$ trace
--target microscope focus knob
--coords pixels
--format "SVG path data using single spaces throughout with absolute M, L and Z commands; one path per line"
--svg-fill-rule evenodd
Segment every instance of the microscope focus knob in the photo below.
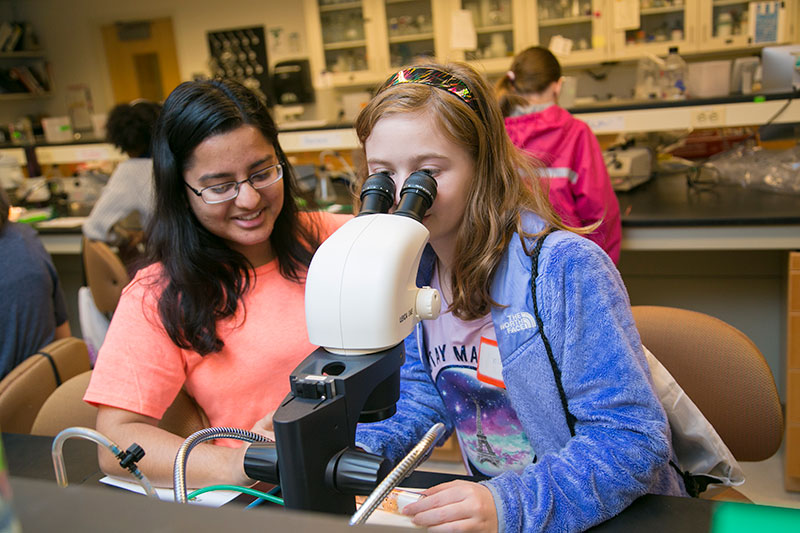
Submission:
M 437 290 L 430 287 L 424 287 L 419 289 L 416 296 L 416 313 L 420 320 L 435 319 L 439 316 L 441 308 L 441 301 L 440 296 Z

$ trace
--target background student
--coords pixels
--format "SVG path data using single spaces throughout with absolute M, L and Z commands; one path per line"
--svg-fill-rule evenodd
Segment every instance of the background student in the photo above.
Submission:
M 13 368 L 51 342 L 71 335 L 63 291 L 55 268 L 50 257 L 32 228 L 24 224 L 11 223 L 8 219 L 10 204 L 5 191 L 0 187 L 0 293 L 4 302 L 0 306 L 0 378 L 5 377 Z
M 603 248 L 616 264 L 620 258 L 621 225 L 619 208 L 597 139 L 588 126 L 557 104 L 563 81 L 560 64 L 550 51 L 541 47 L 531 47 L 518 54 L 513 61 L 510 69 L 497 85 L 499 102 L 505 119 L 505 127 L 512 142 L 540 160 L 547 167 L 539 172 L 547 179 L 549 186 L 549 198 L 558 214 L 565 223 L 572 226 L 588 226 L 600 222 L 599 227 L 586 236 Z
M 140 101 L 133 104 L 119 104 L 110 111 L 106 126 L 108 141 L 128 155 L 129 159 L 119 162 L 83 226 L 83 233 L 87 238 L 132 248 L 138 244 L 141 233 L 136 231 L 148 222 L 153 210 L 153 165 L 150 148 L 153 130 L 161 108 L 160 104 L 146 101 Z M 136 214 L 136 219 L 126 229 L 115 224 Z M 114 229 L 124 231 L 124 235 L 115 234 Z M 123 260 L 134 258 L 126 256 L 126 251 L 123 251 Z
M 668 421 L 654 391 L 623 283 L 609 256 L 594 243 L 573 233 L 554 213 L 542 189 L 533 181 L 532 161 L 509 142 L 493 91 L 476 71 L 467 65 L 429 65 L 407 68 L 391 77 L 358 116 L 355 127 L 365 150 L 368 173 L 385 172 L 395 180 L 398 189 L 413 171 L 429 172 L 437 182 L 437 196 L 423 221 L 430 234 L 430 245 L 423 254 L 416 282 L 439 289 L 444 311 L 437 320 L 421 322 L 407 339 L 398 412 L 386 421 L 358 426 L 356 444 L 398 462 L 434 423 L 443 422 L 457 434 L 468 471 L 484 482 L 455 481 L 431 488 L 420 501 L 404 508 L 416 524 L 440 531 L 581 531 L 615 515 L 644 493 L 684 495 L 683 483 L 669 464 L 672 454 Z M 532 281 L 536 288 L 535 304 L 532 298 Z
M 171 486 L 174 457 L 184 439 L 158 428 L 157 423 L 183 386 L 198 403 L 214 426 L 230 426 L 267 434 L 264 417 L 276 409 L 288 390 L 288 374 L 317 347 L 309 343 L 304 314 L 304 278 L 314 250 L 348 217 L 297 211 L 295 176 L 278 141 L 277 128 L 263 102 L 254 93 L 233 81 L 189 81 L 178 86 L 168 97 L 158 121 L 153 146 L 156 209 L 148 229 L 147 252 L 150 265 L 139 271 L 120 299 L 84 399 L 99 406 L 97 429 L 119 443 L 138 442 L 147 452 L 139 466 L 155 484 Z M 236 441 L 219 440 L 219 445 L 203 444 L 193 450 L 187 469 L 187 486 L 195 487 L 218 483 L 252 484 L 243 471 L 244 446 Z M 100 453 L 101 467 L 108 473 L 122 472 L 111 456 Z

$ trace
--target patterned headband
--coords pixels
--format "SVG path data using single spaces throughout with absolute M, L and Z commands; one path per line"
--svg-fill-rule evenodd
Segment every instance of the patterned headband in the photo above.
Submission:
M 392 86 L 404 83 L 410 83 L 426 85 L 446 91 L 456 96 L 469 106 L 474 112 L 479 113 L 478 105 L 474 95 L 464 81 L 444 71 L 427 67 L 411 67 L 399 71 L 393 75 L 386 81 L 378 92 L 380 92 Z

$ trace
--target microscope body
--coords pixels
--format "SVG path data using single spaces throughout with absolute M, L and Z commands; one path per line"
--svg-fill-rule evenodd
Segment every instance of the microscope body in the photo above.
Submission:
M 439 292 L 428 287 L 416 288 L 416 272 L 430 232 L 419 222 L 435 196 L 435 181 L 427 175 L 415 177 L 432 190 L 432 197 L 411 209 L 413 216 L 377 212 L 359 216 L 347 222 L 318 247 L 309 267 L 306 283 L 306 321 L 311 342 L 320 346 L 293 371 L 290 377 L 291 390 L 273 416 L 276 441 L 270 444 L 254 443 L 246 452 L 244 466 L 248 477 L 280 484 L 286 508 L 351 515 L 355 510 L 354 495 L 370 493 L 390 471 L 391 465 L 384 458 L 354 448 L 356 427 L 359 422 L 374 422 L 393 416 L 400 389 L 400 370 L 404 361 L 404 340 L 420 320 L 438 317 L 440 307 Z M 419 194 L 412 175 L 407 181 L 410 199 Z M 382 195 L 394 198 L 392 184 L 388 192 L 380 186 Z

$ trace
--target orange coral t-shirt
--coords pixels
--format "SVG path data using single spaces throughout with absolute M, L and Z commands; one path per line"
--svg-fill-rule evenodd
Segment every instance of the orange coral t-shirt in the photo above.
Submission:
M 152 265 L 138 272 L 134 280 L 124 289 L 98 357 L 84 401 L 105 405 L 160 419 L 183 386 L 204 410 L 212 426 L 227 426 L 250 429 L 256 421 L 275 409 L 289 391 L 289 374 L 307 356 L 318 347 L 309 342 L 304 313 L 304 283 L 291 282 L 280 275 L 277 259 L 255 270 L 255 279 L 234 316 L 219 323 L 217 332 L 224 344 L 223 350 L 203 357 L 193 351 L 179 348 L 171 340 L 164 329 L 157 311 L 161 265 Z M 320 213 L 320 231 L 325 238 L 348 220 L 349 216 Z M 219 443 L 235 446 L 232 440 Z

